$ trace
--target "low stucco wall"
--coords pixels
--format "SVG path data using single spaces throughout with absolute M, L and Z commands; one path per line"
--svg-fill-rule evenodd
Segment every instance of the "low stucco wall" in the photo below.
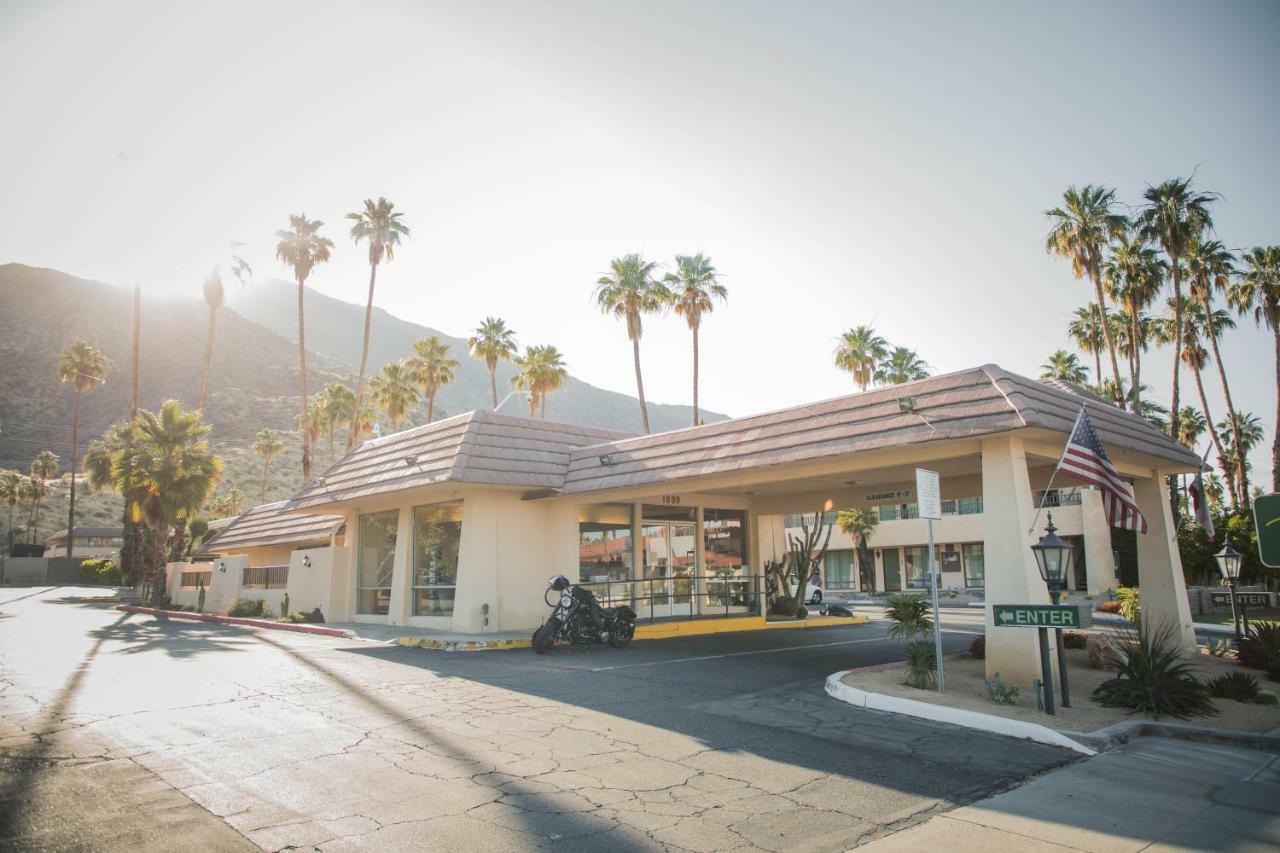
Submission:
M 348 570 L 349 550 L 344 548 L 319 547 L 295 551 L 290 556 L 287 589 L 290 612 L 311 611 L 318 606 L 327 621 L 348 621 L 352 616 L 347 591 L 352 581 Z
M 199 590 L 195 588 L 185 588 L 181 586 L 181 573 L 186 572 L 210 572 L 210 580 L 205 592 L 203 612 L 224 614 L 233 601 L 240 597 L 241 589 L 242 571 L 247 562 L 245 557 L 226 557 L 212 562 L 191 563 L 181 562 L 168 564 L 166 568 L 168 577 L 168 594 L 174 603 L 194 607 L 198 606 Z

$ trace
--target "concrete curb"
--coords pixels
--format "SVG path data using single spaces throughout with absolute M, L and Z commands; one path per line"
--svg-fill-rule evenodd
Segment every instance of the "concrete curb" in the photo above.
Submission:
M 123 612 L 143 614 L 177 619 L 238 625 L 274 630 L 278 630 L 351 639 L 358 636 L 352 631 L 311 624 L 300 624 L 282 623 L 268 620 L 179 611 L 171 611 L 133 605 L 118 605 L 116 609 Z
M 1218 634 L 1234 637 L 1234 627 L 1205 623 L 1193 622 L 1194 631 Z M 1093 611 L 1092 615 L 1093 621 L 1107 624 L 1132 625 L 1127 619 L 1117 614 L 1112 614 Z
M 1096 755 L 1097 750 L 1050 728 L 1036 724 L 963 709 L 954 708 L 862 690 L 844 683 L 842 679 L 851 670 L 842 670 L 827 677 L 825 691 L 834 698 L 855 706 L 936 721 L 1021 739 L 1026 739 L 1069 750 L 1088 756 Z
M 417 648 L 448 652 L 469 652 L 532 648 L 532 638 L 519 638 L 500 640 L 452 640 L 407 636 L 398 638 L 396 644 L 404 647 Z
M 1276 753 L 1280 753 L 1280 734 L 1223 729 L 1179 723 L 1160 722 L 1145 720 L 1131 720 L 1118 722 L 1088 734 L 1077 736 L 1099 750 L 1109 749 L 1140 736 L 1155 736 L 1229 745 Z

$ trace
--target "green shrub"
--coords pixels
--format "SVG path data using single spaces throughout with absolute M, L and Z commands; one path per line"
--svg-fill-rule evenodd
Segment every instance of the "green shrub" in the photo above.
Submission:
M 109 559 L 102 558 L 86 560 L 81 563 L 82 570 L 93 584 L 120 586 L 123 582 L 122 573 L 113 561 Z
M 1268 690 L 1260 690 L 1254 700 L 1256 704 L 1263 705 L 1280 705 L 1280 697 L 1275 692 Z
M 1111 614 L 1118 614 L 1120 611 L 1120 602 L 1115 600 L 1106 600 L 1098 603 L 1098 605 L 1094 608 L 1096 612 Z
M 1238 656 L 1239 662 L 1243 665 L 1254 669 L 1267 670 L 1274 664 L 1280 663 L 1280 622 L 1252 622 L 1247 635 L 1240 641 Z
M 264 601 L 251 599 L 237 599 L 232 602 L 227 611 L 227 616 L 245 618 L 256 618 L 269 615 Z
M 918 688 L 930 688 L 936 685 L 937 660 L 934 645 L 930 642 L 914 641 L 907 644 L 906 651 L 907 676 L 906 684 Z
M 1081 632 L 1065 631 L 1063 637 L 1064 643 L 1064 647 L 1068 649 L 1086 649 L 1089 637 L 1085 634 Z
M 976 635 L 971 638 L 969 649 L 970 656 L 975 659 L 985 659 L 985 635 Z
M 1116 592 L 1120 615 L 1129 621 L 1136 624 L 1140 622 L 1141 613 L 1140 590 L 1136 587 L 1120 587 Z
M 1195 668 L 1183 659 L 1173 631 L 1167 627 L 1152 630 L 1139 628 L 1136 633 L 1120 641 L 1108 656 L 1108 665 L 1117 675 L 1094 690 L 1092 698 L 1104 706 L 1129 708 L 1132 713 L 1148 713 L 1157 718 L 1164 716 L 1183 718 L 1216 714 L 1217 710 L 1211 702 L 1206 687 L 1194 676 Z
M 1000 674 L 996 673 L 993 680 L 988 680 L 984 682 L 988 696 L 995 704 L 1014 705 L 1018 704 L 1020 693 L 1020 689 L 1016 686 L 1006 685 L 1002 680 Z
M 294 624 L 323 624 L 325 620 L 319 608 L 317 607 L 308 612 L 299 611 L 292 614 L 280 617 L 279 621 Z
M 1250 702 L 1255 700 L 1259 692 L 1259 685 L 1257 679 L 1252 675 L 1238 671 L 1234 671 L 1211 678 L 1206 684 L 1209 695 L 1214 697 L 1234 700 L 1240 702 Z
M 895 595 L 887 600 L 887 618 L 893 623 L 887 635 L 892 639 L 900 639 L 913 640 L 917 637 L 928 638 L 932 636 L 934 628 L 930 610 L 930 604 L 923 597 L 908 595 Z

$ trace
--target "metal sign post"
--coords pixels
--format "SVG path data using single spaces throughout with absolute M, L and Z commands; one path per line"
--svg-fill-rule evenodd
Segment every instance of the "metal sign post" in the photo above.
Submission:
M 940 616 L 940 582 L 935 550 L 933 530 L 933 521 L 942 519 L 939 478 L 938 472 L 916 468 L 916 484 L 918 517 L 927 519 L 928 533 L 928 555 L 931 579 L 935 650 L 939 694 L 945 694 L 945 677 L 943 661 Z

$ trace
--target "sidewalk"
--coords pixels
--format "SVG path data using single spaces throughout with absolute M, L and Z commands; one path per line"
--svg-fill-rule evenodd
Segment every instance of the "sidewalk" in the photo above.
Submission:
M 921 824 L 870 843 L 864 849 L 881 852 L 944 849 L 951 853 L 999 851 L 1104 851 L 1187 850 L 1274 851 L 1280 844 L 1280 754 L 1167 738 L 1141 737 L 1117 748 L 1047 774 L 1013 790 L 934 817 Z

